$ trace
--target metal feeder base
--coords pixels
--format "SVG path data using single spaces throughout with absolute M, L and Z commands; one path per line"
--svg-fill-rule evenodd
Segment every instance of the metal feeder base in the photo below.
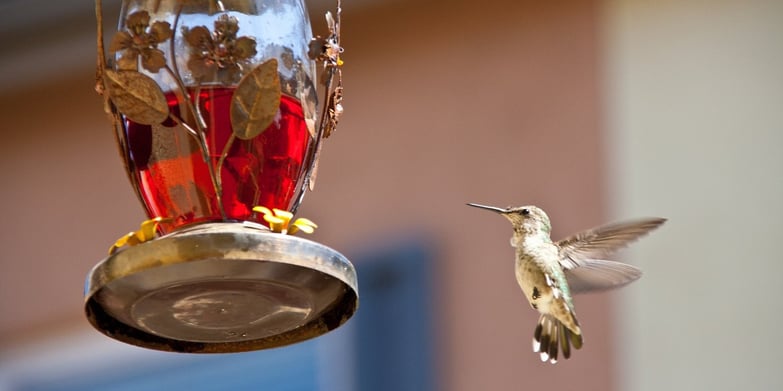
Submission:
M 89 274 L 85 288 L 86 299 L 85 310 L 90 323 L 109 337 L 138 346 L 165 351 L 200 353 L 239 352 L 277 347 L 309 339 L 323 334 L 339 326 L 352 316 L 358 305 L 358 291 L 355 269 L 347 259 L 335 250 L 315 242 L 297 237 L 266 232 L 241 223 L 211 223 L 184 230 L 119 251 L 100 262 Z

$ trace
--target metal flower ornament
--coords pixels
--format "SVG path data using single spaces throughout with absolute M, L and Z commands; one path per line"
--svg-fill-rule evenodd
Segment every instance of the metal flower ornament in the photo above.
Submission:
M 172 37 L 172 31 L 169 22 L 156 21 L 150 27 L 150 14 L 146 11 L 138 11 L 128 16 L 126 21 L 127 31 L 119 31 L 113 38 L 109 49 L 110 53 L 123 52 L 122 56 L 117 61 L 118 69 L 127 70 L 138 70 L 139 58 L 143 68 L 151 72 L 157 72 L 167 64 L 163 51 L 157 48 L 160 43 L 164 42 Z
M 217 79 L 226 84 L 238 81 L 243 69 L 249 67 L 248 60 L 256 55 L 256 43 L 253 38 L 245 36 L 237 37 L 239 28 L 237 19 L 224 14 L 219 17 L 214 23 L 214 29 L 212 33 L 205 26 L 198 26 L 184 31 L 184 37 L 192 49 L 187 64 L 192 73 L 194 78 L 201 80 L 205 79 L 209 80 Z
M 310 57 L 322 62 L 324 72 L 325 88 L 327 92 L 327 101 L 324 107 L 324 112 L 321 117 L 322 122 L 320 128 L 324 132 L 318 136 L 318 139 L 327 138 L 335 131 L 343 111 L 342 101 L 343 97 L 342 74 L 342 67 L 344 63 L 341 56 L 344 50 L 340 44 L 341 1 L 338 0 L 336 17 L 329 12 L 325 13 L 330 34 L 325 37 L 316 37 L 311 41 L 309 51 Z M 316 151 L 314 159 L 314 168 L 308 180 L 309 189 L 313 190 L 318 169 L 318 159 L 320 155 L 321 146 L 320 141 L 316 147 Z

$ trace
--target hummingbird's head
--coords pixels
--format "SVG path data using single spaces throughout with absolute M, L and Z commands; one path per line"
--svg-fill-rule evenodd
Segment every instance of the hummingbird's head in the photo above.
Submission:
M 502 215 L 508 219 L 512 224 L 515 231 L 524 234 L 531 234 L 544 233 L 549 235 L 551 230 L 550 221 L 547 214 L 541 209 L 535 206 L 525 206 L 502 208 L 470 203 L 467 205 L 479 208 L 493 211 Z

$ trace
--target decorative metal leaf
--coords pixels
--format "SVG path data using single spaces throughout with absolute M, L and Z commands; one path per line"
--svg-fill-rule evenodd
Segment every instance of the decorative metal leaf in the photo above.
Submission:
M 119 111 L 129 119 L 140 124 L 151 125 L 160 123 L 166 120 L 170 114 L 166 99 L 161 89 L 153 79 L 141 73 L 133 71 L 122 71 L 118 72 L 106 69 L 104 74 L 105 84 L 110 98 Z
M 245 140 L 251 139 L 262 133 L 273 121 L 278 111 L 281 97 L 281 88 L 278 73 L 278 65 L 277 60 L 273 58 L 259 65 L 241 79 L 233 95 L 230 114 L 233 132 L 236 137 Z

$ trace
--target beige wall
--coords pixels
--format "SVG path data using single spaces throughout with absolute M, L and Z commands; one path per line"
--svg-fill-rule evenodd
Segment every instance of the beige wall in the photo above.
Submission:
M 607 3 L 608 104 L 616 189 L 613 213 L 620 215 L 665 214 L 671 221 L 651 240 L 634 247 L 633 255 L 646 272 L 646 278 L 623 294 L 624 334 L 620 344 L 628 347 L 620 355 L 623 390 L 783 390 L 780 366 L 783 361 L 783 343 L 780 338 L 783 263 L 780 248 L 783 208 L 783 58 L 783 1 L 638 1 L 614 0 Z
M 585 348 L 557 367 L 541 363 L 529 349 L 536 316 L 525 302 L 513 277 L 509 224 L 498 217 L 463 206 L 466 201 L 496 204 L 536 204 L 548 210 L 558 237 L 606 220 L 605 186 L 599 31 L 600 7 L 595 1 L 547 2 L 507 0 L 480 3 L 464 1 L 388 1 L 374 7 L 344 4 L 345 115 L 337 134 L 327 140 L 316 191 L 307 196 L 300 212 L 322 226 L 313 238 L 345 252 L 409 231 L 430 233 L 436 238 L 440 253 L 437 307 L 438 368 L 444 390 L 552 388 L 612 389 L 614 380 L 612 304 L 607 294 L 577 298 L 577 308 L 586 336 Z M 48 86 L 33 86 L 28 90 L 3 90 L 0 99 L 5 140 L 0 146 L 0 166 L 5 189 L 0 193 L 5 220 L 0 233 L 4 249 L 0 264 L 0 348 L 18 346 L 36 337 L 55 336 L 89 327 L 83 319 L 81 289 L 85 274 L 117 236 L 134 228 L 144 216 L 125 179 L 99 99 L 92 93 L 92 58 L 87 58 L 71 71 L 71 78 L 57 78 Z M 313 20 L 317 32 L 322 30 L 321 17 Z

